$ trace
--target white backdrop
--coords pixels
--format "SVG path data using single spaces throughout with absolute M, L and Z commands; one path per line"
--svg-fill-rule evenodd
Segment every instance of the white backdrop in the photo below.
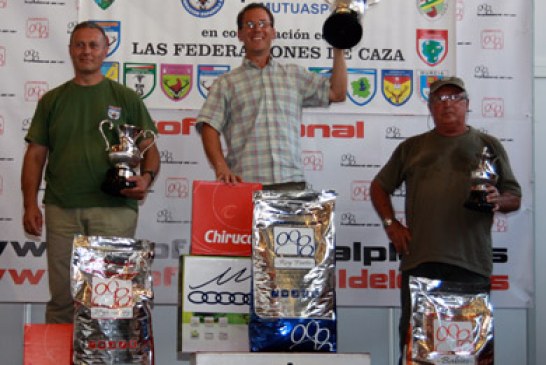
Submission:
M 363 18 L 364 38 L 346 57 L 350 72 L 347 102 L 324 109 L 309 109 L 304 115 L 302 156 L 307 178 L 314 188 L 337 190 L 338 304 L 346 306 L 398 306 L 397 262 L 369 199 L 369 183 L 398 143 L 405 138 L 431 128 L 425 104 L 427 76 L 458 74 L 466 80 L 471 98 L 470 124 L 499 138 L 506 148 L 524 193 L 522 209 L 510 215 L 496 214 L 493 230 L 495 254 L 493 303 L 498 307 L 526 307 L 531 304 L 533 281 L 531 155 L 531 2 L 457 0 L 436 1 L 435 12 L 425 13 L 425 0 L 404 1 L 384 0 L 369 8 Z M 242 48 L 235 35 L 235 15 L 248 1 L 207 1 L 200 10 L 197 1 L 184 0 L 120 1 L 83 0 L 77 1 L 0 0 L 0 259 L 0 301 L 42 302 L 48 299 L 43 238 L 24 236 L 21 225 L 20 169 L 25 146 L 23 139 L 38 98 L 73 75 L 67 49 L 69 33 L 78 20 L 98 20 L 107 28 L 112 47 L 105 73 L 141 93 L 159 127 L 162 169 L 150 195 L 142 206 L 137 236 L 157 242 L 154 279 L 157 303 L 177 303 L 178 255 L 189 250 L 191 215 L 191 181 L 213 179 L 193 123 L 206 94 L 206 87 L 219 74 L 240 65 Z M 278 35 L 273 52 L 281 62 L 295 62 L 323 73 L 332 65 L 327 44 L 316 36 L 330 11 L 323 1 L 264 2 L 274 11 Z M 402 189 L 394 200 L 398 218 L 404 220 Z

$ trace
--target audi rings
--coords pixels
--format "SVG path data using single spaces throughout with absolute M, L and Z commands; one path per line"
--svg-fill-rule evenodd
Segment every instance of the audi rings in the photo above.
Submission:
M 223 291 L 224 292 L 209 291 L 193 291 L 188 294 L 187 298 L 190 302 L 195 304 L 224 305 L 249 305 L 250 301 L 251 293 L 235 292 L 229 292 Z

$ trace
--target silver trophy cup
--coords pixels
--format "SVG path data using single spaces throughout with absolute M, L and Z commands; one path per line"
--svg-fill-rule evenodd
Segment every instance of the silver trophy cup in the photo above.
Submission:
M 114 123 L 109 120 L 103 120 L 99 126 L 99 130 L 106 144 L 106 151 L 108 151 L 108 157 L 113 167 L 108 170 L 105 179 L 101 185 L 101 189 L 108 194 L 119 196 L 121 190 L 136 187 L 135 183 L 127 180 L 128 177 L 136 175 L 134 170 L 139 164 L 145 152 L 155 144 L 157 136 L 152 130 L 143 130 L 135 126 L 126 124 L 120 125 L 116 127 L 119 143 L 115 145 L 110 145 L 109 141 L 105 134 L 103 126 L 107 125 L 110 131 L 114 128 Z M 152 142 L 142 151 L 138 149 L 137 141 L 142 138 L 153 138 Z
M 463 205 L 469 209 L 485 212 L 491 212 L 494 206 L 494 204 L 487 202 L 486 198 L 487 194 L 487 185 L 495 185 L 498 179 L 498 175 L 495 170 L 494 161 L 494 156 L 489 151 L 488 147 L 486 145 L 482 151 L 477 168 L 471 171 L 471 191 L 469 196 Z
M 327 19 L 323 25 L 323 37 L 332 47 L 340 49 L 349 49 L 355 46 L 361 39 L 363 32 L 363 28 L 360 22 L 361 17 L 364 13 L 366 6 L 366 0 L 324 0 L 333 7 L 333 12 Z

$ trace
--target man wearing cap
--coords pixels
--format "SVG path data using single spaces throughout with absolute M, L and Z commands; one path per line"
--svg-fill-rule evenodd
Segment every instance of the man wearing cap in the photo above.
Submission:
M 431 84 L 428 105 L 435 128 L 427 132 L 407 139 L 397 147 L 388 161 L 371 183 L 371 199 L 374 207 L 382 221 L 386 234 L 401 258 L 400 269 L 402 274 L 401 295 L 400 342 L 401 360 L 407 335 L 411 313 L 409 284 L 409 276 L 415 276 L 452 281 L 485 283 L 489 284 L 492 271 L 492 246 L 491 229 L 494 211 L 507 212 L 519 209 L 521 197 L 520 187 L 514 176 L 505 150 L 496 138 L 481 132 L 466 124 L 469 100 L 463 80 L 457 77 L 446 77 Z M 493 205 L 493 212 L 476 211 L 463 207 L 471 189 L 471 171 L 477 167 L 481 153 L 486 145 L 495 157 L 494 164 L 499 177 L 496 185 L 487 185 L 487 201 Z M 405 183 L 405 224 L 396 219 L 390 194 Z

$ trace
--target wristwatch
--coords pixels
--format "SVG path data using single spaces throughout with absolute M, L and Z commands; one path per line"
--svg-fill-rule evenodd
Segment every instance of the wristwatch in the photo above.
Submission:
M 395 221 L 395 219 L 391 218 L 384 218 L 382 221 L 383 227 L 386 228 L 392 225 Z
M 149 174 L 151 178 L 151 182 L 153 182 L 155 179 L 156 173 L 154 171 L 150 170 L 144 170 L 143 172 L 142 170 L 141 176 L 144 176 L 145 174 Z

